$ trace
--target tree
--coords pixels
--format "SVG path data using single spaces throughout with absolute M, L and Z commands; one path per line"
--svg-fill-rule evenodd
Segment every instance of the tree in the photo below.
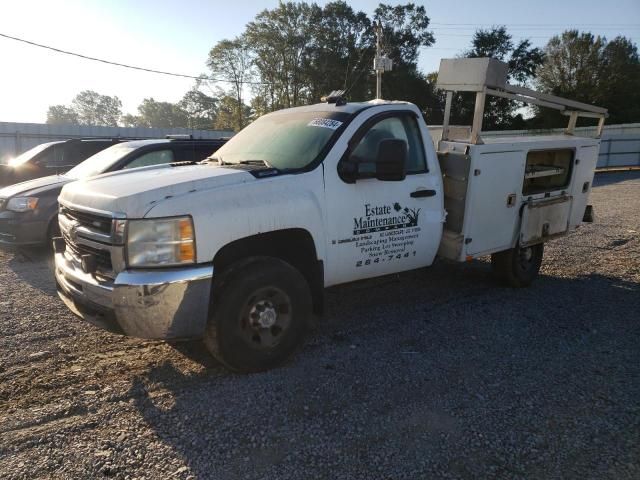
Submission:
M 317 17 L 319 8 L 316 4 L 282 2 L 272 10 L 264 10 L 257 15 L 254 21 L 248 23 L 244 36 L 254 55 L 254 64 L 264 84 L 256 93 L 268 99 L 272 110 L 290 107 L 306 103 L 309 97 L 308 79 L 309 54 L 313 19 Z
M 239 116 L 237 99 L 232 93 L 231 95 L 227 94 L 220 97 L 218 102 L 219 107 L 218 112 L 214 126 L 215 129 L 220 130 L 234 130 L 237 125 L 236 121 Z M 249 118 L 250 114 L 250 108 L 243 104 L 241 114 L 243 118 Z
M 50 124 L 58 125 L 67 124 L 79 125 L 79 119 L 77 113 L 70 107 L 63 105 L 53 105 L 48 108 L 47 115 L 47 119 L 45 123 Z
M 367 98 L 367 81 L 362 81 L 364 72 L 370 70 L 374 43 L 372 36 L 371 21 L 364 12 L 356 12 L 346 3 L 341 1 L 327 3 L 322 9 L 317 8 L 312 10 L 311 28 L 306 68 L 309 85 L 309 101 L 319 101 L 322 96 L 336 89 L 349 89 L 349 95 L 351 99 L 363 100 Z
M 80 125 L 87 125 L 112 126 L 117 126 L 122 113 L 122 104 L 120 100 L 117 96 L 112 96 L 103 95 L 91 90 L 85 90 L 80 93 L 73 99 L 71 108 L 76 112 Z
M 245 82 L 250 81 L 252 74 L 252 60 L 250 52 L 245 40 L 242 36 L 232 40 L 223 40 L 219 42 L 210 51 L 207 64 L 211 70 L 213 78 L 224 80 L 231 83 L 237 105 L 236 111 L 235 126 L 239 130 L 245 126 L 246 120 L 243 115 L 244 109 L 240 107 L 243 105 L 243 91 L 245 86 Z
M 366 100 L 373 96 L 373 80 L 371 68 L 375 51 L 375 38 L 372 19 L 360 11 L 356 11 L 344 1 L 334 1 L 321 7 L 316 4 L 282 2 L 274 9 L 261 11 L 247 26 L 244 36 L 246 44 L 251 51 L 256 75 L 261 83 L 253 88 L 254 98 L 254 112 L 290 107 L 319 101 L 321 96 L 339 88 L 346 89 L 351 100 Z M 383 23 L 385 52 L 394 60 L 394 70 L 384 76 L 383 91 L 385 97 L 404 99 L 424 105 L 426 81 L 417 70 L 417 61 L 420 47 L 430 46 L 433 42 L 433 34 L 428 30 L 429 20 L 423 7 L 410 4 L 395 6 L 380 4 L 374 14 L 374 19 Z
M 545 48 L 546 60 L 539 70 L 537 82 L 540 89 L 549 93 L 608 108 L 610 116 L 608 122 L 613 123 L 631 122 L 640 120 L 640 63 L 636 46 L 629 40 L 624 37 L 617 37 L 609 43 L 605 38 L 586 32 L 581 33 L 576 30 L 567 30 L 559 36 L 552 37 Z M 555 112 L 540 108 L 538 122 L 547 126 L 567 123 L 565 119 Z
M 126 126 L 131 126 L 157 128 L 174 128 L 179 127 L 188 128 L 188 115 L 186 111 L 178 105 L 168 102 L 159 102 L 151 98 L 145 98 L 138 107 L 138 116 L 126 115 L 123 119 Z
M 85 90 L 75 96 L 70 106 L 60 105 L 50 106 L 47 115 L 47 123 L 70 123 L 82 125 L 113 126 L 117 126 L 122 113 L 122 104 L 120 100 L 117 96 L 112 96 L 103 95 L 91 90 Z
M 178 105 L 186 114 L 189 128 L 200 129 L 212 129 L 216 120 L 219 100 L 216 97 L 207 95 L 199 90 L 196 86 L 186 93 Z
M 435 41 L 433 33 L 428 30 L 430 20 L 424 7 L 409 3 L 405 5 L 390 5 L 380 3 L 373 14 L 375 22 L 380 21 L 383 27 L 384 45 L 385 51 L 395 62 L 407 67 L 416 68 L 419 55 L 419 48 L 431 46 Z
M 504 26 L 499 26 L 488 29 L 480 29 L 476 31 L 472 40 L 471 48 L 463 53 L 464 57 L 471 58 L 490 57 L 508 64 L 508 82 L 527 86 L 535 76 L 537 70 L 544 60 L 544 54 L 540 48 L 532 47 L 529 40 L 525 39 L 514 45 L 512 37 Z M 483 130 L 517 128 L 525 128 L 525 121 L 521 113 L 516 112 L 523 106 L 509 99 L 488 96 L 486 100 L 483 122 Z M 454 95 L 452 109 L 452 123 L 468 125 L 472 123 L 475 101 L 475 95 L 467 93 Z M 444 109 L 444 96 L 440 96 L 439 102 Z

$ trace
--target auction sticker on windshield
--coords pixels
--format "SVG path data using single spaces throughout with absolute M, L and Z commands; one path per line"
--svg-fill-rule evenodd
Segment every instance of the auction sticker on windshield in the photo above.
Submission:
M 308 126 L 313 126 L 327 128 L 334 130 L 338 129 L 342 124 L 342 122 L 335 120 L 323 118 L 315 118 L 308 123 Z

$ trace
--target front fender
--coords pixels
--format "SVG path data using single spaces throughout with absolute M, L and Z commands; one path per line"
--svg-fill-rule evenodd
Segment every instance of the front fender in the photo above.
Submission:
M 325 259 L 325 241 L 323 225 L 323 178 L 322 167 L 309 172 L 266 178 L 247 183 L 194 192 L 178 197 L 168 199 L 153 207 L 144 217 L 148 218 L 172 216 L 189 214 L 193 217 L 196 235 L 198 263 L 210 262 L 222 247 L 235 240 L 263 233 L 293 228 L 305 229 L 312 235 L 319 260 Z

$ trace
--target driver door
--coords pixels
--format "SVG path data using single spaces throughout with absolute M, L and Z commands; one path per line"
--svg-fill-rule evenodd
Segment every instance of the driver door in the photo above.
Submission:
M 437 251 L 442 230 L 441 189 L 439 179 L 429 172 L 422 132 L 413 112 L 397 111 L 374 115 L 354 134 L 345 153 L 338 164 L 338 171 L 325 171 L 327 214 L 327 262 L 325 272 L 325 286 L 413 269 L 431 264 Z M 396 181 L 385 181 L 375 178 L 380 143 L 387 139 L 403 140 L 407 145 L 405 164 L 406 178 Z M 341 174 L 347 163 L 358 164 L 355 182 Z

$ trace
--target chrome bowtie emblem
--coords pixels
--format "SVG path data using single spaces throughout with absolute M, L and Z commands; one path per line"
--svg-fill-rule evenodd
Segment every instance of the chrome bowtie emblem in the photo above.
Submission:
M 72 224 L 69 230 L 69 234 L 70 238 L 72 241 L 76 241 L 77 239 L 77 230 L 79 225 L 77 224 Z

